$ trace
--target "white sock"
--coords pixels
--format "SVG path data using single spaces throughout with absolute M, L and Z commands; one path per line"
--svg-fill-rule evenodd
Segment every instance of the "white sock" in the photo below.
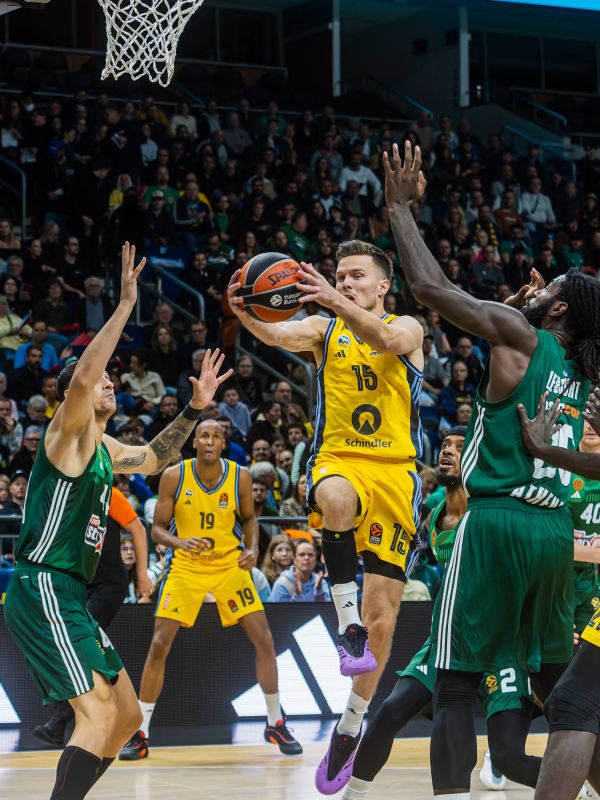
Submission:
M 138 701 L 143 718 L 142 723 L 140 729 L 144 735 L 148 738 L 149 728 L 151 720 L 156 704 L 157 703 L 149 703 L 141 701 Z
M 351 690 L 347 706 L 337 726 L 337 732 L 354 737 L 358 735 L 364 717 L 369 707 L 370 700 L 366 700 Z
M 440 795 L 436 795 L 433 800 L 470 800 L 471 797 L 470 792 L 465 793 L 457 793 Z
M 372 785 L 372 781 L 363 780 L 352 776 L 342 795 L 342 800 L 362 800 L 362 798 L 366 797 Z
M 331 591 L 338 618 L 338 633 L 342 635 L 350 624 L 355 624 L 362 625 L 358 610 L 358 588 L 355 580 L 347 583 L 332 586 Z
M 277 722 L 283 718 L 280 705 L 279 692 L 272 694 L 264 694 L 267 710 L 267 721 L 269 726 L 274 726 Z

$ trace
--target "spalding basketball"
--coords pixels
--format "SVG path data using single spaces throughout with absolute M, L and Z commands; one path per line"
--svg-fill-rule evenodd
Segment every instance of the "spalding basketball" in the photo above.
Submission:
M 242 284 L 236 295 L 243 299 L 245 308 L 253 318 L 266 322 L 274 322 L 283 321 L 293 316 L 301 306 L 299 300 L 303 293 L 298 287 L 297 273 L 301 268 L 297 262 L 285 254 L 271 252 L 258 255 L 249 260 L 243 267 L 238 280 Z

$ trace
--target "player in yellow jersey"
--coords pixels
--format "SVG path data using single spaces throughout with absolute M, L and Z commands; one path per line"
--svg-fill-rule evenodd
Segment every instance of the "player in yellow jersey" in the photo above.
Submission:
M 270 325 L 256 320 L 244 310 L 242 300 L 236 296 L 239 272 L 233 275 L 228 291 L 231 307 L 245 327 L 263 342 L 296 352 L 312 351 L 318 366 L 318 398 L 314 453 L 308 465 L 308 503 L 321 517 L 323 551 L 338 617 L 338 647 L 342 674 L 355 676 L 348 705 L 332 736 L 329 749 L 317 772 L 317 789 L 326 794 L 339 791 L 349 779 L 363 718 L 387 660 L 404 587 L 412 560 L 422 490 L 415 463 L 422 450 L 422 433 L 418 410 L 423 364 L 423 329 L 413 317 L 396 317 L 385 313 L 383 303 L 391 283 L 392 263 L 377 246 L 356 240 L 342 243 L 338 249 L 335 289 L 310 265 L 302 264 L 303 301 L 314 301 L 333 311 L 335 317 L 329 321 L 317 315 Z M 365 572 L 361 621 L 357 604 L 357 552 L 363 556 Z
M 152 530 L 152 540 L 169 548 L 166 572 L 157 604 L 154 634 L 142 675 L 139 701 L 143 719 L 142 727 L 121 751 L 120 760 L 137 760 L 148 756 L 147 736 L 152 714 L 163 686 L 166 661 L 179 627 L 192 628 L 207 594 L 214 596 L 224 628 L 239 623 L 255 648 L 257 679 L 265 695 L 267 711 L 266 741 L 278 745 L 282 753 L 292 755 L 302 753 L 302 748 L 286 728 L 279 701 L 276 655 L 271 634 L 261 601 L 250 573 L 257 560 L 258 525 L 254 512 L 251 475 L 248 470 L 221 456 L 226 443 L 221 425 L 215 420 L 206 420 L 197 426 L 193 443 L 197 456 L 166 469 L 161 477 Z

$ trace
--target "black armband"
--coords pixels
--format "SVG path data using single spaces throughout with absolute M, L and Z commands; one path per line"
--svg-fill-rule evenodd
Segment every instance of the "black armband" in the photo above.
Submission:
M 189 420 L 197 420 L 200 418 L 202 411 L 195 409 L 188 403 L 185 407 L 181 413 L 183 417 Z

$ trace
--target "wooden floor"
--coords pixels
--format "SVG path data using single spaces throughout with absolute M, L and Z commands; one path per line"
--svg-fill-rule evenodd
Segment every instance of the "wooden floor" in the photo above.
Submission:
M 286 758 L 267 745 L 241 745 L 153 748 L 149 760 L 131 764 L 115 763 L 88 797 L 93 800 L 236 800 L 243 798 L 262 800 L 315 800 L 322 797 L 314 787 L 314 769 L 324 752 L 324 744 L 307 744 L 303 757 Z M 389 763 L 377 778 L 369 798 L 375 800 L 432 800 L 429 770 L 429 739 L 396 739 Z M 53 783 L 54 769 L 59 753 L 46 751 L 13 753 L 0 756 L 0 797 L 9 800 L 47 800 Z M 504 792 L 489 792 L 480 783 L 475 770 L 472 783 L 472 798 L 479 800 L 531 800 L 534 791 L 510 783 Z M 538 734 L 529 737 L 527 751 L 530 755 L 542 755 L 547 736 Z M 485 737 L 479 737 L 479 766 L 486 746 Z

